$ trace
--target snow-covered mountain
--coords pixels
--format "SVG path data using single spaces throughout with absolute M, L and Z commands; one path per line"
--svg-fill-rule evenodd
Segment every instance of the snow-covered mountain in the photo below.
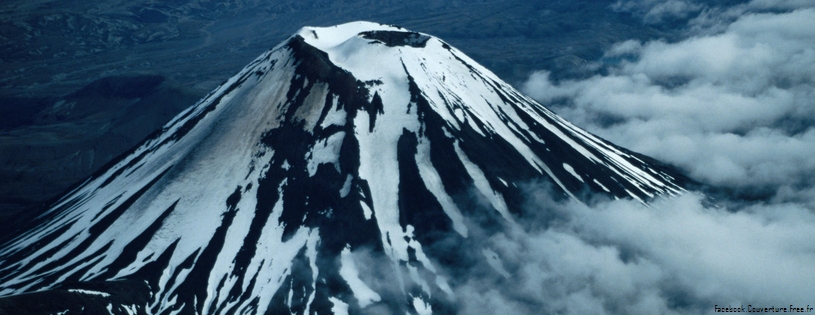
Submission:
M 0 246 L 0 297 L 36 291 L 60 292 L 60 296 L 87 296 L 109 313 L 190 314 L 344 314 L 393 312 L 419 314 L 456 312 L 455 276 L 444 274 L 445 265 L 477 262 L 457 260 L 457 251 L 466 248 L 482 251 L 490 266 L 500 266 L 500 258 L 470 240 L 471 230 L 497 230 L 514 226 L 525 198 L 524 183 L 546 181 L 565 198 L 581 199 L 588 191 L 646 202 L 656 195 L 681 193 L 685 179 L 653 160 L 613 145 L 569 123 L 505 83 L 459 51 L 438 38 L 392 26 L 358 22 L 323 28 L 306 27 L 263 55 L 131 151 L 70 192 L 22 232 Z M 375 283 L 368 274 L 371 269 L 386 270 L 385 284 Z M 370 261 L 385 262 L 374 268 Z M 442 241 L 455 245 L 435 246 Z

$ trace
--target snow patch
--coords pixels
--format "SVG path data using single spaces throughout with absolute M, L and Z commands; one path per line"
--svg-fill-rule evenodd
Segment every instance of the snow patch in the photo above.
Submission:
M 339 99 L 339 95 L 333 95 L 331 99 L 331 104 L 333 105 L 324 119 L 320 126 L 320 127 L 324 129 L 330 126 L 344 126 L 346 121 L 347 115 L 346 111 L 340 109 Z
M 80 289 L 68 289 L 69 293 L 70 292 L 85 294 L 92 295 L 96 295 L 104 297 L 108 297 L 112 296 L 109 293 L 97 291 L 88 290 Z
M 345 303 L 341 300 L 335 297 L 329 297 L 329 301 L 333 304 L 331 310 L 334 315 L 348 315 L 348 311 L 349 305 Z
M 373 212 L 372 211 L 364 201 L 360 201 L 360 204 L 362 208 L 363 212 L 363 214 L 366 220 L 370 220 L 372 216 Z
M 497 253 L 489 249 L 482 249 L 482 253 L 487 260 L 487 262 L 494 270 L 507 279 L 511 277 L 504 267 L 502 262 L 499 257 Z
M 353 176 L 350 174 L 348 174 L 344 183 L 344 184 L 339 193 L 340 193 L 341 198 L 345 198 L 350 193 L 352 185 Z
M 435 280 L 436 285 L 444 292 L 450 297 L 454 297 L 454 293 L 445 278 L 441 276 L 437 276 Z
M 584 182 L 583 178 L 575 172 L 574 168 L 568 164 L 567 163 L 563 163 L 563 168 L 573 176 L 577 179 L 582 182 Z
M 603 185 L 603 184 L 598 181 L 596 180 L 598 179 L 593 179 L 593 182 L 599 186 L 602 187 L 600 188 L 607 192 L 610 192 L 610 190 Z
M 359 277 L 358 269 L 355 265 L 351 252 L 350 247 L 346 247 L 341 253 L 341 262 L 340 275 L 345 279 L 359 303 L 360 308 L 364 308 L 373 303 L 381 300 L 380 295 L 368 287 Z
M 339 159 L 339 154 L 345 134 L 345 132 L 341 131 L 330 136 L 322 141 L 315 144 L 311 151 L 306 156 L 308 163 L 307 168 L 310 176 L 314 176 L 320 164 L 334 164 L 334 168 L 338 173 L 340 172 Z
M 413 306 L 416 311 L 417 314 L 422 315 L 431 315 L 432 313 L 432 309 L 431 305 L 427 303 L 420 297 L 414 297 L 412 302 Z

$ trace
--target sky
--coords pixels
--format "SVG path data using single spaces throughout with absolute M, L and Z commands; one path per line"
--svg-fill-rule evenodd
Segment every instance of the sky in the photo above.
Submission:
M 713 314 L 715 306 L 790 307 L 815 307 L 815 126 L 815 1 L 755 1 L 728 7 L 715 7 L 691 1 L 619 1 L 610 9 L 631 12 L 646 24 L 682 23 L 680 40 L 625 41 L 614 44 L 600 59 L 584 66 L 597 75 L 556 82 L 545 69 L 533 73 L 521 90 L 571 122 L 617 144 L 675 166 L 712 189 L 656 200 L 648 206 L 629 200 L 598 200 L 584 204 L 572 201 L 561 202 L 550 200 L 547 185 L 529 184 L 530 202 L 526 210 L 532 213 L 556 212 L 558 220 L 547 229 L 527 227 L 485 237 L 484 241 L 501 259 L 502 267 L 486 277 L 472 277 L 467 284 L 456 288 L 460 296 L 475 303 L 468 303 L 465 314 L 515 313 L 602 314 Z

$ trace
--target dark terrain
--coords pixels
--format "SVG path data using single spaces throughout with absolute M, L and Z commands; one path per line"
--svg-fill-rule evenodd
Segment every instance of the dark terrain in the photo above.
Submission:
M 634 15 L 609 9 L 613 1 L 480 1 L 475 3 L 452 1 L 377 2 L 369 1 L 291 1 L 281 2 L 183 0 L 168 2 L 139 1 L 99 3 L 13 0 L 0 4 L 0 195 L 0 238 L 9 233 L 17 223 L 30 219 L 52 200 L 160 127 L 172 117 L 195 102 L 258 55 L 305 25 L 326 26 L 356 20 L 367 20 L 398 25 L 437 36 L 456 46 L 508 82 L 517 86 L 534 70 L 548 69 L 556 79 L 589 75 L 580 66 L 598 58 L 613 43 L 629 39 L 670 38 L 672 33 L 646 25 Z

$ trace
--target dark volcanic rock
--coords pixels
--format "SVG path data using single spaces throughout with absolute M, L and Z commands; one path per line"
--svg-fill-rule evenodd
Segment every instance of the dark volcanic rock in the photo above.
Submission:
M 368 39 L 372 39 L 385 44 L 390 47 L 399 46 L 408 46 L 418 48 L 422 48 L 430 38 L 429 36 L 414 32 L 390 31 L 371 31 L 359 33 L 361 36 Z

